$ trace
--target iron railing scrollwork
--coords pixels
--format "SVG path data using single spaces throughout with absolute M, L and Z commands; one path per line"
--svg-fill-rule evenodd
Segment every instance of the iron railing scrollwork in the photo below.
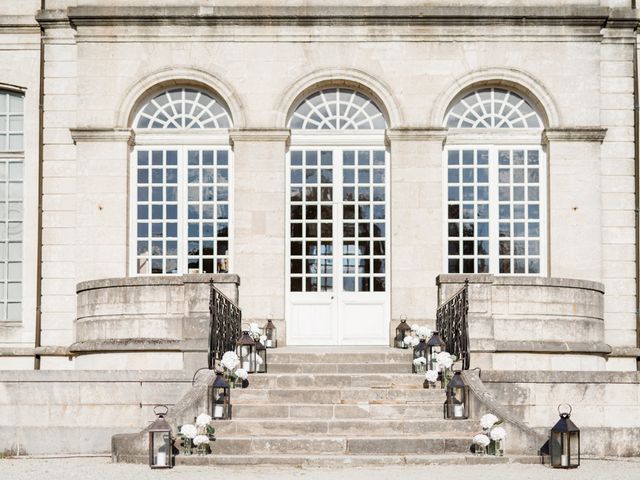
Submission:
M 437 309 L 436 327 L 441 337 L 446 345 L 447 351 L 461 360 L 463 370 L 468 370 L 470 365 L 468 318 L 469 301 L 468 303 L 468 280 L 466 280 L 463 288 L 456 293 Z
M 241 324 L 241 309 L 214 286 L 213 281 L 210 281 L 210 296 L 209 303 L 210 317 L 209 334 L 208 357 L 208 365 L 209 369 L 214 369 L 216 359 L 220 360 L 223 354 L 228 351 L 235 351 L 235 345 L 237 340 L 240 336 Z

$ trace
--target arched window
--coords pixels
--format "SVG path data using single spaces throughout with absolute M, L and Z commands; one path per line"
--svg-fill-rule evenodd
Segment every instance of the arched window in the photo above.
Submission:
M 228 108 L 224 102 L 212 95 L 205 92 L 191 88 L 174 88 L 160 93 L 148 100 L 138 113 L 134 124 L 136 128 L 180 129 L 205 128 L 230 128 L 232 124 Z
M 502 88 L 482 88 L 466 94 L 451 104 L 445 118 L 445 126 L 450 127 L 444 154 L 447 187 L 446 194 L 447 225 L 446 268 L 449 273 L 483 273 L 540 275 L 545 273 L 546 225 L 545 221 L 546 175 L 545 155 L 540 140 L 542 117 L 529 101 L 516 92 Z M 482 137 L 477 137 L 482 129 L 486 130 Z
M 135 240 L 133 248 L 132 274 L 143 274 L 226 273 L 230 268 L 231 194 L 232 155 L 225 129 L 233 125 L 227 105 L 214 94 L 191 87 L 179 87 L 163 91 L 146 100 L 138 110 L 133 123 L 136 130 L 133 169 L 133 209 L 132 230 Z M 195 135 L 196 130 L 210 129 L 210 136 Z
M 0 260 L 0 291 L 0 321 L 22 321 L 22 282 L 23 208 L 24 121 L 24 95 L 19 92 L 0 90 L 0 233 L 0 250 L 3 254 Z
M 293 112 L 289 123 L 290 129 L 323 130 L 365 130 L 386 129 L 386 122 L 380 109 L 369 97 L 355 90 L 340 88 L 331 88 L 316 92 L 304 99 Z
M 327 88 L 311 94 L 298 103 L 290 116 L 291 146 L 288 156 L 288 178 L 287 251 L 289 260 L 287 310 L 290 315 L 288 331 L 290 344 L 337 344 L 367 341 L 372 343 L 387 344 L 388 340 L 388 188 L 387 172 L 389 157 L 385 147 L 386 120 L 376 101 L 361 91 L 345 88 Z

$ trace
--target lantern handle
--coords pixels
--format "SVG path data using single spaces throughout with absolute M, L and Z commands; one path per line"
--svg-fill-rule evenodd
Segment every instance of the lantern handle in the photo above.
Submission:
M 566 403 L 563 403 L 558 405 L 558 412 L 561 417 L 565 414 L 569 417 L 571 415 L 572 411 L 572 407 L 570 404 Z M 569 411 L 567 412 L 562 412 L 561 409 L 562 406 L 567 406 L 569 407 Z
M 407 316 L 406 314 L 402 314 L 401 313 L 400 318 L 401 323 L 402 321 L 406 322 L 407 320 Z
M 162 416 L 162 417 L 168 414 L 169 409 L 168 408 L 166 405 L 156 405 L 153 410 L 154 414 L 158 416 Z M 157 410 L 161 408 L 164 408 L 164 412 L 162 413 L 155 410 Z

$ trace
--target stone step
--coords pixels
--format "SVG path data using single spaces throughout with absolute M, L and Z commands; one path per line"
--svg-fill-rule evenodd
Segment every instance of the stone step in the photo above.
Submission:
M 410 363 L 412 359 L 412 350 L 408 349 L 395 349 L 383 347 L 376 349 L 361 352 L 352 350 L 358 347 L 352 347 L 348 351 L 343 350 L 338 347 L 334 350 L 324 351 L 313 351 L 317 348 L 310 347 L 310 351 L 305 351 L 299 347 L 295 352 L 287 351 L 284 349 L 269 349 L 267 352 L 267 359 L 269 364 L 324 364 L 328 363 L 339 364 L 345 364 L 392 363 L 401 364 Z
M 446 397 L 443 389 L 403 388 L 356 388 L 334 389 L 330 388 L 320 389 L 315 388 L 285 389 L 278 388 L 274 389 L 235 389 L 231 394 L 231 400 L 233 405 L 250 403 L 255 404 L 278 403 L 278 404 L 295 403 L 334 404 L 367 403 L 390 403 L 394 404 L 412 402 L 437 403 L 443 403 Z
M 193 455 L 189 456 L 176 455 L 176 465 L 251 465 L 266 466 L 285 465 L 295 467 L 313 467 L 330 468 L 370 466 L 409 465 L 475 465 L 498 464 L 540 464 L 540 456 L 517 456 L 499 457 L 486 455 L 482 456 L 459 454 L 425 455 L 344 455 L 275 454 L 233 455 L 221 454 L 216 451 L 213 443 L 213 454 L 202 456 Z M 148 463 L 148 457 L 143 456 L 132 460 L 141 463 Z
M 466 453 L 470 453 L 471 438 L 469 434 L 448 433 L 416 436 L 375 436 L 371 437 L 353 436 L 325 436 L 319 437 L 299 435 L 295 436 L 225 437 L 216 439 L 211 445 L 214 454 L 248 455 L 259 454 L 299 454 L 306 453 L 318 455 L 332 455 L 336 454 L 359 455 L 388 455 Z
M 378 374 L 393 373 L 404 374 L 411 373 L 412 369 L 411 359 L 404 362 L 392 363 L 287 363 L 274 363 L 268 356 L 268 372 L 273 373 L 328 374 L 332 373 L 345 374 Z
M 407 373 L 403 374 L 309 374 L 299 374 L 270 373 L 250 375 L 250 388 L 309 388 L 328 387 L 333 388 L 356 387 L 388 387 L 409 386 L 413 388 L 421 388 L 424 380 L 424 375 Z
M 390 404 L 360 403 L 350 404 L 234 404 L 232 410 L 234 419 L 263 419 L 267 418 L 274 419 L 303 419 L 307 418 L 322 419 L 364 419 L 368 418 L 375 419 L 443 419 L 443 407 L 442 403 L 422 403 Z
M 380 435 L 396 435 L 400 434 L 415 435 L 440 432 L 443 437 L 451 433 L 467 433 L 470 439 L 478 430 L 477 422 L 469 420 L 458 421 L 414 419 L 383 419 L 350 419 L 346 420 L 326 419 L 314 419 L 298 420 L 282 419 L 278 420 L 236 419 L 229 421 L 219 421 L 215 423 L 215 430 L 217 436 L 226 438 L 230 436 L 256 436 L 337 435 L 363 436 Z

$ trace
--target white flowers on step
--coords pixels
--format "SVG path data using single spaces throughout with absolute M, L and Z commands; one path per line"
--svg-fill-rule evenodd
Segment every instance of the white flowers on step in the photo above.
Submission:
M 503 440 L 506 436 L 506 432 L 504 428 L 500 427 L 493 427 L 495 428 L 491 429 L 490 434 L 491 440 L 495 441 L 499 441 Z
M 483 429 L 487 430 L 494 426 L 499 420 L 496 416 L 490 413 L 483 415 L 480 420 L 480 424 Z
M 204 426 L 208 425 L 211 421 L 212 417 L 205 413 L 201 413 L 203 414 L 198 415 L 195 421 L 196 425 L 199 426 Z
M 424 357 L 419 357 L 413 360 L 414 365 L 419 366 L 417 365 L 423 364 L 421 365 L 426 365 L 426 358 Z
M 438 377 L 438 372 L 435 370 L 428 370 L 425 375 L 426 380 L 431 383 L 433 383 L 437 381 Z
M 445 351 L 443 351 L 437 354 L 436 355 L 436 362 L 438 366 L 442 369 L 448 369 L 452 367 L 453 363 L 453 358 L 451 354 Z
M 487 447 L 489 445 L 490 441 L 489 437 L 485 434 L 481 433 L 482 434 L 478 434 L 473 437 L 473 443 L 483 448 Z
M 203 434 L 199 435 L 196 435 L 193 439 L 193 443 L 196 447 L 197 446 L 210 443 L 209 442 L 209 437 L 206 435 L 201 435 Z
M 240 369 L 240 368 L 235 371 L 235 373 L 236 377 L 241 379 L 242 380 L 247 380 L 248 378 L 248 372 L 244 369 Z
M 222 365 L 228 370 L 231 371 L 235 370 L 239 364 L 239 359 L 236 353 L 232 351 L 227 351 L 223 356 L 221 360 Z
M 180 430 L 180 434 L 181 434 L 187 438 L 192 439 L 197 436 L 198 431 L 197 430 L 196 426 L 191 424 L 186 424 L 182 426 Z

